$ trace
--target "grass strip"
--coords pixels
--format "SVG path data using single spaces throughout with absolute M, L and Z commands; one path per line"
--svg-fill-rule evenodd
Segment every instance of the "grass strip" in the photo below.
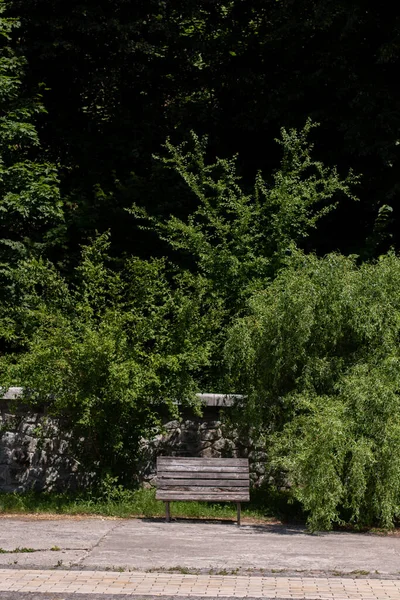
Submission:
M 31 513 L 46 513 L 70 515 L 100 515 L 114 517 L 163 517 L 165 513 L 164 503 L 155 499 L 155 489 L 126 490 L 119 488 L 104 495 L 85 494 L 48 493 L 28 492 L 23 494 L 15 493 L 0 493 L 0 513 L 13 513 L 18 514 Z M 236 519 L 236 505 L 231 503 L 194 502 L 171 502 L 171 512 L 173 517 L 182 518 L 223 519 Z M 242 517 L 261 520 L 280 519 L 287 511 L 287 497 L 280 498 L 263 496 L 256 492 L 254 499 L 249 503 L 242 504 Z

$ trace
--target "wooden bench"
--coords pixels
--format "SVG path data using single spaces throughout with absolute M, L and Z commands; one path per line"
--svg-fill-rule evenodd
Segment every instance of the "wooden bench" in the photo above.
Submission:
M 170 501 L 230 501 L 237 503 L 237 523 L 240 527 L 241 509 L 241 502 L 249 501 L 249 466 L 248 459 L 157 457 L 157 480 L 156 499 L 164 501 L 166 505 L 166 521 L 170 522 Z

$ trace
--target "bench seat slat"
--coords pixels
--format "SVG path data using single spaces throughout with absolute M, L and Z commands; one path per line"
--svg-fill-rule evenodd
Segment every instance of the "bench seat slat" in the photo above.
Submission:
M 170 479 L 157 476 L 157 487 L 166 489 L 168 488 L 177 486 L 182 487 L 190 486 L 195 487 L 243 487 L 248 487 L 248 480 L 228 479 L 194 479 L 190 478 L 182 479 Z
M 249 479 L 249 475 L 248 471 L 239 473 L 227 472 L 229 473 L 222 472 L 212 473 L 208 472 L 204 472 L 196 473 L 184 471 L 185 472 L 177 471 L 179 472 L 157 470 L 157 479 L 167 480 L 170 479 L 214 479 L 223 480 L 225 479 L 232 480 L 232 479 L 240 481 L 240 480 L 245 481 L 248 485 Z
M 208 458 L 210 459 L 204 458 L 178 457 L 167 457 L 159 456 L 157 459 L 158 466 L 162 467 L 163 463 L 169 466 L 178 465 L 194 465 L 199 464 L 203 466 L 236 466 L 246 466 L 249 460 L 241 458 L 228 459 Z
M 203 486 L 205 487 L 187 485 L 189 486 L 176 486 L 170 486 L 166 487 L 160 486 L 159 489 L 160 493 L 172 491 L 177 492 L 183 492 L 187 491 L 201 494 L 210 492 L 211 493 L 220 493 L 241 494 L 247 492 L 242 488 L 233 486 L 229 487 L 221 487 L 217 485 L 213 486 Z
M 218 473 L 226 472 L 231 473 L 248 473 L 249 471 L 248 467 L 244 466 L 237 467 L 231 466 L 224 467 L 222 466 L 211 466 L 196 465 L 190 466 L 180 465 L 170 466 L 166 464 L 159 470 L 165 472 L 177 471 L 184 472 L 196 472 L 203 473 L 201 472 Z
M 231 493 L 222 492 L 216 493 L 207 492 L 201 493 L 194 492 L 158 491 L 155 499 L 169 501 L 180 501 L 178 500 L 187 501 L 195 500 L 204 501 L 220 501 L 243 502 L 249 501 L 249 492 Z

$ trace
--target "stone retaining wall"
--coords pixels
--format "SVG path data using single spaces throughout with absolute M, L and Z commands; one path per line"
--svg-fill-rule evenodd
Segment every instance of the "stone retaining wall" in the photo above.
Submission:
M 46 418 L 45 415 L 25 412 L 12 413 L 7 404 L 0 403 L 0 491 L 7 492 L 22 492 L 30 489 L 37 490 L 56 490 L 76 488 L 83 477 L 79 472 L 79 463 L 70 455 L 69 448 L 70 433 L 61 433 L 59 425 L 55 420 Z
M 10 398 L 0 399 L 0 491 L 7 492 L 33 490 L 62 490 L 82 487 L 91 478 L 88 474 L 81 472 L 78 460 L 72 455 L 70 441 L 71 436 L 56 420 L 48 418 L 43 414 L 18 411 L 14 414 L 10 408 Z M 164 431 L 148 440 L 143 440 L 141 451 L 143 463 L 141 479 L 150 485 L 154 483 L 156 455 L 166 455 L 204 457 L 249 457 L 252 484 L 259 485 L 265 476 L 265 455 L 262 449 L 250 441 L 238 439 L 237 433 L 230 427 L 224 413 L 232 405 L 232 400 L 218 395 L 203 395 L 204 408 L 202 417 L 195 416 L 187 410 L 183 412 L 180 420 L 165 420 Z
M 144 479 L 152 484 L 155 474 L 155 457 L 159 455 L 213 458 L 249 458 L 251 483 L 256 486 L 261 484 L 265 475 L 265 462 L 266 456 L 262 447 L 248 439 L 240 439 L 235 431 L 230 425 L 223 412 L 218 407 L 206 406 L 201 417 L 194 416 L 184 411 L 181 420 L 167 421 L 164 425 L 164 433 L 158 435 L 151 440 L 146 440 L 144 444 L 145 450 L 144 454 L 147 458 L 147 463 L 144 467 Z

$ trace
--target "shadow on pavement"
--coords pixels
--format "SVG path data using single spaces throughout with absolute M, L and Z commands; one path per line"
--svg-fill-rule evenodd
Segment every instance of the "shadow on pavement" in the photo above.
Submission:
M 231 521 L 224 519 L 204 519 L 186 518 L 172 517 L 170 523 L 166 522 L 164 517 L 155 517 L 153 518 L 141 518 L 140 520 L 146 523 L 164 523 L 166 527 L 172 524 L 194 524 L 199 525 L 201 524 L 234 527 L 238 532 L 241 531 L 245 532 L 251 530 L 252 533 L 262 534 L 265 533 L 275 533 L 281 535 L 296 535 L 300 534 L 305 535 L 315 535 L 307 532 L 303 526 L 277 523 L 255 524 L 250 524 L 242 523 L 241 527 L 238 528 L 235 521 Z

